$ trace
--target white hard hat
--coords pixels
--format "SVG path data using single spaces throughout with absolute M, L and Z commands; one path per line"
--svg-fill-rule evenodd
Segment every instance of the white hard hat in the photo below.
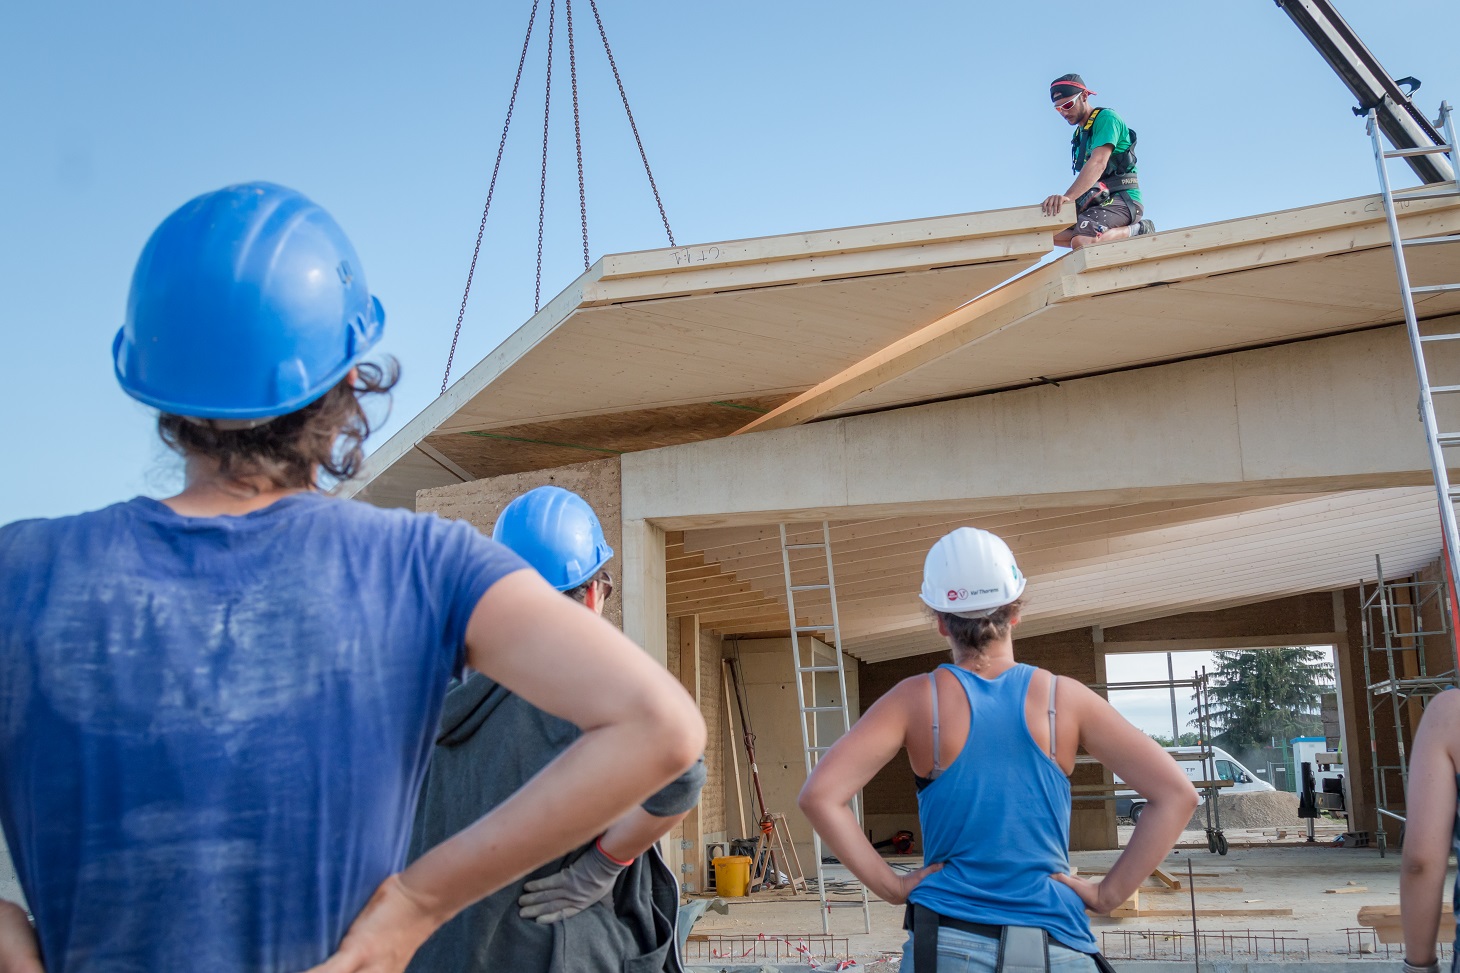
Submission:
M 932 609 L 965 617 L 981 617 L 1018 599 L 1026 588 L 1026 578 L 1020 571 L 1007 544 L 994 534 L 973 527 L 961 527 L 946 535 L 933 546 L 926 557 L 920 598 Z

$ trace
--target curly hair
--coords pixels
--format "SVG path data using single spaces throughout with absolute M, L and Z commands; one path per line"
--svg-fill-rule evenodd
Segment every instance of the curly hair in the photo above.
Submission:
M 322 396 L 300 409 L 253 428 L 233 429 L 208 420 L 163 413 L 158 416 L 158 435 L 168 447 L 185 457 L 198 456 L 215 460 L 221 477 L 235 481 L 261 476 L 278 489 L 317 488 L 320 472 L 342 482 L 357 475 L 365 460 L 363 445 L 374 428 L 365 408 L 366 398 L 389 394 L 399 380 L 399 365 L 390 357 L 383 364 L 361 363 L 346 377 Z
M 1024 600 L 1020 598 L 993 611 L 987 616 L 968 618 L 945 612 L 933 612 L 943 624 L 954 644 L 955 657 L 960 659 L 981 654 L 990 642 L 1008 637 L 1014 620 L 1019 616 Z

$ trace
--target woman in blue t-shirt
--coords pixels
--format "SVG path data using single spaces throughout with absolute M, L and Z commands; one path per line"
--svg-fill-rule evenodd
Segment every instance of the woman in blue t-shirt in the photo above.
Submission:
M 362 361 L 381 336 L 385 316 L 344 233 L 318 205 L 284 187 L 255 182 L 195 198 L 162 223 L 141 253 L 113 360 L 124 391 L 159 411 L 159 435 L 186 460 L 186 488 L 164 501 L 141 498 L 73 517 L 15 523 L 0 529 L 0 818 L 36 928 L 15 903 L 0 903 L 0 968 L 24 973 L 129 970 L 399 972 L 431 933 L 467 905 L 592 837 L 689 767 L 702 751 L 706 729 L 693 703 L 669 674 L 592 611 L 563 597 L 517 556 L 464 523 L 327 497 L 320 478 L 347 479 L 359 470 L 370 425 L 364 404 L 394 385 L 394 369 Z M 413 813 L 449 678 L 469 664 L 538 707 L 584 728 L 581 739 L 488 815 L 403 868 Z
M 908 900 L 910 937 L 904 954 L 903 973 L 994 970 L 1000 954 L 1061 970 L 1094 970 L 1097 950 L 1084 910 L 1107 913 L 1122 903 L 1169 852 L 1197 804 L 1196 793 L 1180 768 L 1153 740 L 1123 719 L 1103 698 L 1071 679 L 1015 662 L 1012 640 L 1026 583 L 1006 543 L 987 532 L 964 526 L 939 540 L 926 559 L 922 594 L 952 652 L 953 664 L 903 681 L 875 703 L 820 761 L 801 792 L 800 805 L 819 833 L 870 891 L 894 905 Z M 1081 745 L 1149 801 L 1125 850 L 1099 883 L 1069 875 L 1068 848 L 1071 794 L 1068 778 Z M 848 805 L 850 798 L 905 747 L 917 781 L 925 867 L 904 875 L 893 870 L 867 841 Z
M 1400 901 L 1404 940 L 1406 973 L 1438 973 L 1437 944 L 1449 855 L 1460 847 L 1460 814 L 1457 810 L 1457 792 L 1460 788 L 1460 691 L 1443 691 L 1427 705 L 1413 746 L 1406 792 L 1406 812 L 1400 885 Z M 1460 949 L 1452 954 L 1451 970 L 1460 969 Z M 1456 879 L 1455 894 L 1460 897 L 1460 879 Z

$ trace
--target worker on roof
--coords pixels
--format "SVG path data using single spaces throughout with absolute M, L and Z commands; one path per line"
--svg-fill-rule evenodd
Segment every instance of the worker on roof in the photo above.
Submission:
M 1404 973 L 1439 973 L 1440 964 L 1436 949 L 1444 901 L 1444 889 L 1448 860 L 1452 851 L 1460 852 L 1460 802 L 1456 802 L 1460 786 L 1460 691 L 1446 690 L 1427 704 L 1413 746 L 1406 791 L 1399 893 L 1404 944 Z M 1456 935 L 1456 949 L 1446 966 L 1452 970 L 1460 969 L 1460 935 Z M 1460 878 L 1456 880 L 1453 893 L 1455 902 L 1460 902 Z
M 197 197 L 166 218 L 144 246 L 113 352 L 116 375 L 128 395 L 158 410 L 159 436 L 185 460 L 185 488 L 166 500 L 140 498 L 74 517 L 13 523 L 0 530 L 0 817 L 36 928 L 16 903 L 0 903 L 0 969 L 22 973 L 110 970 L 228 973 L 398 973 L 429 934 L 473 901 L 592 836 L 689 767 L 703 748 L 704 722 L 680 685 L 609 624 L 554 592 L 520 557 L 465 524 L 326 496 L 321 482 L 355 475 L 371 425 L 366 408 L 395 384 L 395 367 L 364 360 L 383 334 L 384 314 L 343 231 L 320 206 L 283 186 L 250 182 Z M 561 717 L 589 729 L 578 744 L 483 819 L 403 869 L 415 804 L 450 676 L 467 662 Z
M 1144 208 L 1138 183 L 1135 152 L 1136 134 L 1114 111 L 1090 104 L 1097 93 L 1087 88 L 1078 74 L 1065 74 L 1050 84 L 1053 107 L 1075 130 L 1071 140 L 1071 157 L 1075 180 L 1064 193 L 1047 197 L 1040 207 L 1046 216 L 1059 216 L 1067 204 L 1074 204 L 1076 223 L 1054 235 L 1054 244 L 1078 249 L 1096 242 L 1107 242 L 1154 232 L 1153 221 L 1143 218 Z
M 681 972 L 676 932 L 679 887 L 655 844 L 697 804 L 705 775 L 702 760 L 640 806 L 629 811 L 601 835 L 468 908 L 443 927 L 418 951 L 409 973 L 485 973 L 507 969 L 517 973 L 619 973 L 623 970 Z M 538 708 L 489 677 L 475 672 L 448 694 L 436 746 L 416 816 L 409 855 L 420 856 L 499 804 L 583 736 L 578 727 Z M 601 615 L 615 588 L 606 567 L 613 555 L 596 514 L 581 496 L 556 486 L 541 486 L 518 497 L 505 507 L 494 526 L 492 537 L 522 557 L 569 599 Z M 636 759 L 620 755 L 615 764 L 629 764 Z
M 799 804 L 819 834 L 869 890 L 891 904 L 908 903 L 902 973 L 979 973 L 1004 969 L 1077 971 L 1103 969 L 1085 912 L 1108 913 L 1126 900 L 1170 851 L 1197 804 L 1196 792 L 1174 759 L 1084 684 L 1015 661 L 1011 634 L 1019 622 L 1026 581 L 1006 543 L 987 531 L 963 526 L 937 541 L 926 558 L 921 595 L 954 659 L 926 676 L 906 678 L 876 702 L 818 763 L 801 792 Z M 1069 875 L 1070 774 L 1081 746 L 1150 801 L 1126 847 L 1099 884 Z M 910 873 L 897 872 L 877 854 L 847 803 L 903 748 L 915 774 L 925 865 Z

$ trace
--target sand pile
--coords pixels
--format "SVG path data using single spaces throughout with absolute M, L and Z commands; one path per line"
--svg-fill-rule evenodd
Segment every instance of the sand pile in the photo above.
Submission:
M 1297 794 L 1280 791 L 1221 794 L 1216 811 L 1220 811 L 1220 824 L 1223 829 L 1285 827 L 1302 823 L 1297 814 L 1299 799 Z M 1196 809 L 1188 825 L 1188 830 L 1203 830 L 1207 825 L 1207 808 L 1203 805 Z

